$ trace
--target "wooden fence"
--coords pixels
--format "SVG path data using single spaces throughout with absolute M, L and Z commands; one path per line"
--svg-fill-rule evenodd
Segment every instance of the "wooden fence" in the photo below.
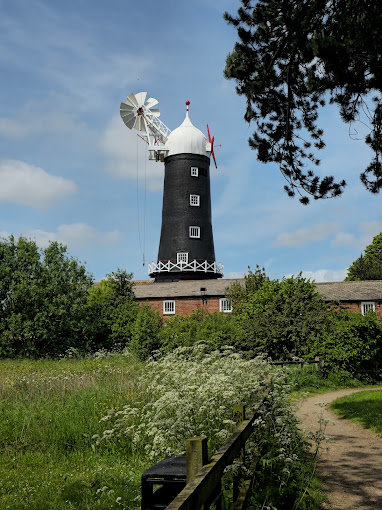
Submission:
M 265 396 L 251 416 L 245 419 L 245 406 L 234 406 L 234 418 L 238 426 L 232 435 L 222 447 L 208 461 L 207 456 L 207 440 L 206 436 L 188 439 L 187 444 L 187 485 L 171 503 L 167 506 L 167 510 L 197 510 L 202 509 L 206 510 L 213 504 L 217 510 L 221 509 L 221 500 L 222 496 L 221 483 L 225 469 L 237 459 L 243 464 L 245 459 L 245 444 L 247 440 L 255 431 L 254 422 L 259 417 L 261 408 L 267 405 L 269 392 L 268 388 Z M 234 481 L 233 492 L 234 510 L 245 509 L 249 499 L 251 492 L 256 464 L 256 459 L 248 470 L 252 475 L 242 482 L 240 488 L 238 480 Z

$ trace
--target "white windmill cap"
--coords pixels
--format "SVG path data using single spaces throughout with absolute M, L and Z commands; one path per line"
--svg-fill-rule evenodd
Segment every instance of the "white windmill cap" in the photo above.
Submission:
M 191 154 L 205 155 L 206 157 L 210 157 L 211 152 L 207 149 L 211 149 L 210 144 L 202 132 L 193 125 L 189 117 L 188 108 L 189 103 L 187 100 L 187 109 L 186 116 L 182 124 L 171 132 L 166 141 L 166 146 L 168 150 L 167 156 L 186 153 Z

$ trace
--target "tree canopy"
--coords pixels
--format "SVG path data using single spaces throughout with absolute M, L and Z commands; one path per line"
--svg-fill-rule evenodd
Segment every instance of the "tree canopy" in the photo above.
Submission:
M 277 280 L 268 279 L 263 269 L 257 267 L 255 272 L 249 271 L 245 279 L 245 286 L 240 289 L 235 284 L 228 289 L 227 295 L 233 302 L 233 316 L 236 321 L 236 340 L 235 345 L 240 349 L 265 353 L 274 359 L 286 359 L 296 356 L 301 357 L 311 354 L 311 345 L 316 335 L 325 329 L 328 317 L 328 306 L 316 290 L 315 284 L 299 275 Z
M 237 28 L 238 40 L 226 60 L 225 77 L 237 81 L 236 92 L 246 98 L 245 121 L 256 124 L 256 129 L 248 143 L 255 151 L 260 162 L 276 162 L 287 183 L 284 187 L 289 196 L 299 195 L 302 203 L 307 204 L 310 198 L 322 199 L 341 195 L 346 185 L 344 179 L 337 182 L 333 176 L 319 177 L 314 169 L 320 162 L 316 153 L 325 147 L 322 130 L 317 123 L 320 109 L 327 102 L 338 105 L 341 119 L 349 125 L 349 131 L 356 137 L 358 121 L 366 124 L 369 131 L 364 140 L 372 152 L 372 159 L 360 175 L 362 183 L 371 193 L 378 193 L 382 186 L 382 165 L 381 161 L 382 143 L 382 47 L 381 43 L 382 3 L 371 0 L 258 0 L 242 0 L 236 17 L 224 12 L 226 22 Z
M 349 268 L 347 276 L 344 280 L 382 280 L 382 232 L 374 237 L 372 243 L 366 247 L 365 254 L 356 259 Z
M 92 277 L 80 263 L 66 254 L 66 247 L 52 241 L 47 248 L 40 250 L 34 241 L 21 237 L 17 240 L 11 235 L 9 239 L 0 239 L 0 356 L 19 355 L 34 356 L 62 354 L 69 347 L 85 347 L 89 340 L 89 322 L 86 309 L 89 288 L 92 284 Z

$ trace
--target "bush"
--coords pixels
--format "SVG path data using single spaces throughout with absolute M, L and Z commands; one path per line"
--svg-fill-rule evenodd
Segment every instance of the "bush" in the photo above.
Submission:
M 138 308 L 137 316 L 132 328 L 132 337 L 129 346 L 133 353 L 141 360 L 145 360 L 160 348 L 160 343 L 159 334 L 162 324 L 162 320 L 158 312 L 154 311 L 149 305 L 144 305 Z
M 177 315 L 166 320 L 160 332 L 161 349 L 165 352 L 169 352 L 181 346 L 189 347 L 201 342 L 209 346 L 209 350 L 214 350 L 224 345 L 231 345 L 234 341 L 236 334 L 234 323 L 230 314 L 214 313 L 208 313 L 206 310 L 198 309 L 189 316 L 185 316 Z
M 363 373 L 374 379 L 379 377 L 379 373 L 382 368 L 382 325 L 373 312 L 369 312 L 364 316 L 358 313 L 350 312 L 346 310 L 332 312 L 328 326 L 323 334 L 317 335 L 311 347 L 311 352 L 312 356 L 317 355 L 331 361 L 333 366 L 352 375 L 352 376 Z
M 129 344 L 132 338 L 133 327 L 138 311 L 138 306 L 136 302 L 133 290 L 132 273 L 127 273 L 125 270 L 118 268 L 117 271 L 106 275 L 106 279 L 89 289 L 89 294 L 87 304 L 87 311 L 92 320 L 93 331 L 92 340 L 92 346 L 93 350 L 100 349 L 114 349 L 117 345 L 124 346 Z
M 237 333 L 235 344 L 238 349 L 253 351 L 259 353 L 266 353 L 273 359 L 287 359 L 295 356 L 304 357 L 309 350 L 309 345 L 314 336 L 325 327 L 328 316 L 328 306 L 317 292 L 314 283 L 304 278 L 300 275 L 280 280 L 269 280 L 258 267 L 254 274 L 250 271 L 245 280 L 245 288 L 241 291 L 235 286 L 228 290 L 228 296 L 233 300 L 234 308 L 235 326 Z

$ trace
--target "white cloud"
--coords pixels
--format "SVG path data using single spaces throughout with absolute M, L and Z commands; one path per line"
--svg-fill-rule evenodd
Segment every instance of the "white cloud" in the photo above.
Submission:
M 34 239 L 39 247 L 44 248 L 48 246 L 51 241 L 56 241 L 68 246 L 70 248 L 82 248 L 93 247 L 99 244 L 117 244 L 122 238 L 122 233 L 116 230 L 108 232 L 104 234 L 100 233 L 97 229 L 83 222 L 79 222 L 71 224 L 63 224 L 57 227 L 57 232 L 50 232 L 38 229 L 27 230 L 21 234 L 25 237 Z
M 104 244 L 113 244 L 119 242 L 122 238 L 122 234 L 121 232 L 117 230 L 112 230 L 114 231 L 109 232 L 101 237 L 101 242 Z
M 40 133 L 73 133 L 85 125 L 75 121 L 73 116 L 61 111 L 55 111 L 45 112 L 29 104 L 22 108 L 15 117 L 7 117 L 0 118 L 0 136 L 7 138 L 20 138 Z
M 371 242 L 373 237 L 381 232 L 382 232 L 382 222 L 376 221 L 373 221 L 369 222 L 364 222 L 360 224 L 359 229 L 359 230 L 364 237 L 370 239 L 370 243 Z
M 113 175 L 137 181 L 143 185 L 146 183 L 147 189 L 151 191 L 161 191 L 163 184 L 163 180 L 164 164 L 148 160 L 147 144 L 137 136 L 137 132 L 129 130 L 123 123 L 119 116 L 115 116 L 111 120 L 102 137 L 101 142 L 101 147 L 103 151 L 109 159 L 107 166 L 107 171 Z
M 332 242 L 332 245 L 341 247 L 354 248 L 362 251 L 371 243 L 374 236 L 382 232 L 382 222 L 376 221 L 370 222 L 363 222 L 359 225 L 358 230 L 360 234 L 358 235 L 352 233 L 340 232 L 336 235 Z
M 331 244 L 334 246 L 352 248 L 359 248 L 360 244 L 360 240 L 357 238 L 355 234 L 343 232 L 341 232 L 336 235 Z
M 294 232 L 286 233 L 282 233 L 278 235 L 274 245 L 278 246 L 302 246 L 312 242 L 322 241 L 331 235 L 337 233 L 340 227 L 338 223 L 321 223 L 313 226 L 299 229 Z
M 64 199 L 78 191 L 75 183 L 61 177 L 51 175 L 41 168 L 16 160 L 0 160 L 0 201 L 6 201 L 34 207 L 41 209 L 47 208 L 56 202 Z
M 302 271 L 302 275 L 304 278 L 308 278 L 317 282 L 334 282 L 343 281 L 347 274 L 347 269 L 335 270 L 322 269 L 315 271 Z

